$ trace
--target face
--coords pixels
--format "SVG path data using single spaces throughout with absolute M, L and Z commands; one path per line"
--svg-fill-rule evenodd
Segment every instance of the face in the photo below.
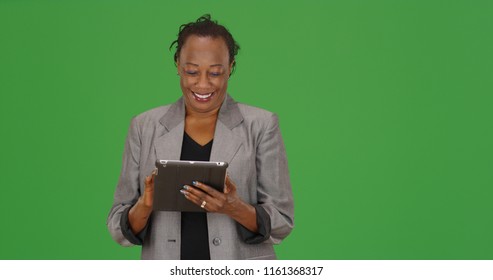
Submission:
M 181 49 L 179 57 L 177 62 L 178 72 L 180 76 L 180 84 L 188 112 L 203 113 L 214 113 L 218 111 L 225 97 L 229 76 L 232 69 L 232 63 L 229 63 L 229 54 L 227 46 L 222 38 L 200 37 L 191 34 L 185 42 Z

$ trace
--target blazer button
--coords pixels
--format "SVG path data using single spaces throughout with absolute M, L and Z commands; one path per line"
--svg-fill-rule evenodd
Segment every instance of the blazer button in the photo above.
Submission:
M 219 238 L 215 238 L 213 239 L 213 243 L 215 246 L 219 246 L 221 242 L 221 239 Z

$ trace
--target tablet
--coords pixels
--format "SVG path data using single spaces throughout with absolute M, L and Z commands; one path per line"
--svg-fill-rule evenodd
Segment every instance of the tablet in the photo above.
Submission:
M 225 181 L 226 171 L 228 166 L 228 162 L 188 161 L 166 160 L 156 160 L 157 174 L 154 181 L 154 193 L 153 210 L 162 211 L 200 212 L 206 212 L 201 207 L 186 199 L 180 191 L 184 185 L 188 185 L 192 186 L 192 181 L 198 181 L 208 185 L 223 193 Z

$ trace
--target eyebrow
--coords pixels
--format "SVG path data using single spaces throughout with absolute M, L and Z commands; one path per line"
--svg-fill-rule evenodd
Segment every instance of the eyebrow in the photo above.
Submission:
M 213 64 L 211 65 L 210 66 L 210 67 L 221 66 L 222 68 L 223 64 Z M 200 65 L 188 62 L 185 64 L 194 65 L 192 66 L 197 66 L 197 67 Z

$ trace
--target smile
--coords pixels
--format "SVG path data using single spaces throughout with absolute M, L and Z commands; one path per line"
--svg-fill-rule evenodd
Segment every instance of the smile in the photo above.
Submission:
M 205 102 L 209 101 L 214 94 L 214 92 L 204 94 L 200 94 L 192 91 L 192 93 L 194 97 L 197 101 L 204 102 Z

